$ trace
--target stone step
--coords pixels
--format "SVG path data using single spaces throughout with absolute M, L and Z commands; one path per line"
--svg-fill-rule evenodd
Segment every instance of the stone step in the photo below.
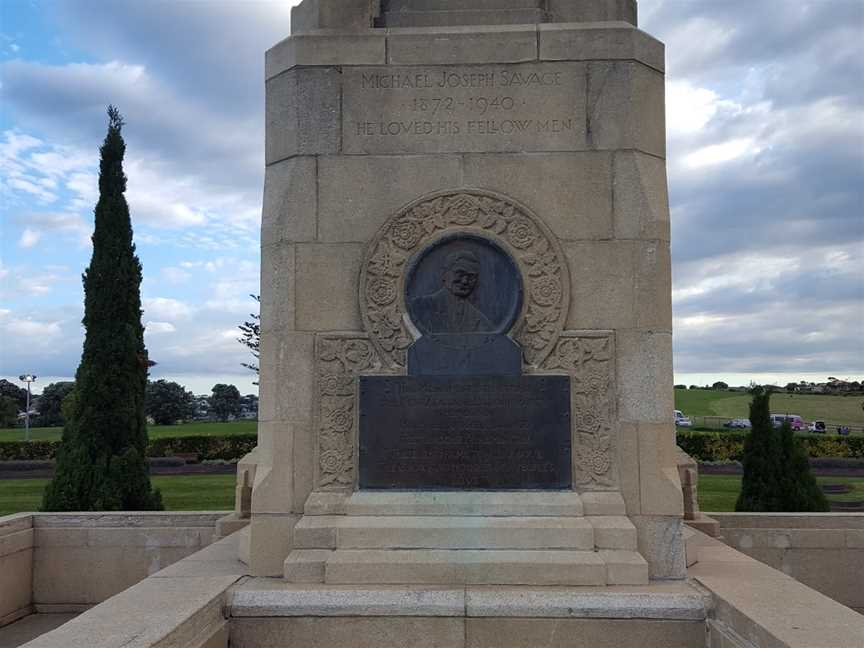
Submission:
M 624 515 L 623 498 L 617 493 L 593 493 L 581 495 L 574 492 L 497 491 L 493 492 L 420 492 L 360 491 L 352 494 L 346 502 L 346 514 L 351 515 L 391 516 L 465 516 L 509 517 L 560 516 L 578 517 L 583 515 L 589 502 L 593 515 Z
M 507 9 L 491 11 L 461 10 L 453 11 L 407 11 L 387 12 L 383 14 L 384 27 L 437 27 L 479 25 L 511 25 L 544 23 L 547 16 L 545 11 L 541 9 Z
M 626 516 L 594 516 L 586 518 L 593 527 L 595 547 L 600 550 L 622 550 L 637 551 L 637 530 L 631 521 Z
M 386 516 L 304 516 L 294 528 L 294 547 L 308 549 L 519 549 L 558 549 L 593 550 L 595 546 L 593 525 L 586 518 L 572 517 Z M 620 520 L 613 518 L 619 526 L 611 526 L 608 518 L 597 518 L 604 520 L 603 533 L 609 536 L 602 547 L 608 549 L 635 549 L 635 528 L 629 525 L 633 532 L 633 547 L 619 536 L 627 531 L 621 529 Z
M 588 551 L 448 550 L 337 550 L 326 560 L 324 582 L 331 584 L 420 584 L 543 585 L 582 586 L 607 584 L 607 566 L 600 554 Z

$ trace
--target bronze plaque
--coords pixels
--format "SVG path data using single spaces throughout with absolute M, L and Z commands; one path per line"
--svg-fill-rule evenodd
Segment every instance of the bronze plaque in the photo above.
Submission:
M 468 490 L 569 489 L 572 484 L 570 426 L 570 378 L 565 376 L 360 376 L 360 487 L 364 489 L 417 489 Z

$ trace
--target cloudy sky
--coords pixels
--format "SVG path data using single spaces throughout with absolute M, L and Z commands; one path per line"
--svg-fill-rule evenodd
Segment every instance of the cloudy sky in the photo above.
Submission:
M 80 271 L 87 265 L 97 182 L 98 148 L 105 133 L 105 105 L 117 103 L 126 117 L 128 194 L 145 279 L 142 285 L 149 352 L 159 363 L 153 375 L 178 380 L 199 393 L 225 380 L 251 392 L 251 375 L 239 365 L 248 355 L 236 341 L 236 326 L 255 306 L 248 294 L 258 292 L 258 237 L 263 179 L 263 51 L 289 33 L 290 0 L 0 0 L 0 227 L 0 377 L 35 371 L 42 384 L 74 374 L 82 347 Z M 864 0 L 640 0 L 641 27 L 667 43 L 668 139 L 673 228 L 676 381 L 688 383 L 724 379 L 737 383 L 864 376 Z

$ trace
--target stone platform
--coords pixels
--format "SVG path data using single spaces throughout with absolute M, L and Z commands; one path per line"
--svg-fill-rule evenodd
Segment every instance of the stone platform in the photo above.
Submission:
M 380 492 L 360 491 L 346 498 L 343 514 L 307 514 L 294 526 L 293 549 L 284 564 L 285 580 L 294 583 L 365 584 L 515 585 L 565 585 L 574 586 L 639 585 L 648 584 L 648 564 L 638 552 L 636 528 L 625 514 L 624 500 L 618 493 L 532 492 Z
M 344 645 L 383 648 L 411 646 L 451 648 L 475 647 L 514 648 L 562 647 L 573 648 L 642 648 L 653 645 L 668 648 L 702 648 L 705 644 L 705 626 L 710 604 L 696 588 L 684 582 L 632 587 L 469 587 L 292 585 L 273 579 L 254 578 L 236 587 L 230 595 L 227 609 L 231 617 L 231 646 L 241 648 L 268 648 L 290 644 L 310 647 Z

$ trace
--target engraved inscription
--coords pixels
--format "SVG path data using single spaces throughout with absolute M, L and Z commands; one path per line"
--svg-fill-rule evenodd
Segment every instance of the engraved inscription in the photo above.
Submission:
M 585 119 L 584 66 L 579 63 L 544 63 L 490 66 L 409 68 L 346 68 L 344 72 L 344 108 L 343 139 L 345 153 L 547 150 L 568 150 L 581 147 L 585 139 Z
M 570 488 L 571 482 L 569 377 L 563 376 L 479 377 L 394 377 L 360 376 L 360 488 L 545 489 Z

